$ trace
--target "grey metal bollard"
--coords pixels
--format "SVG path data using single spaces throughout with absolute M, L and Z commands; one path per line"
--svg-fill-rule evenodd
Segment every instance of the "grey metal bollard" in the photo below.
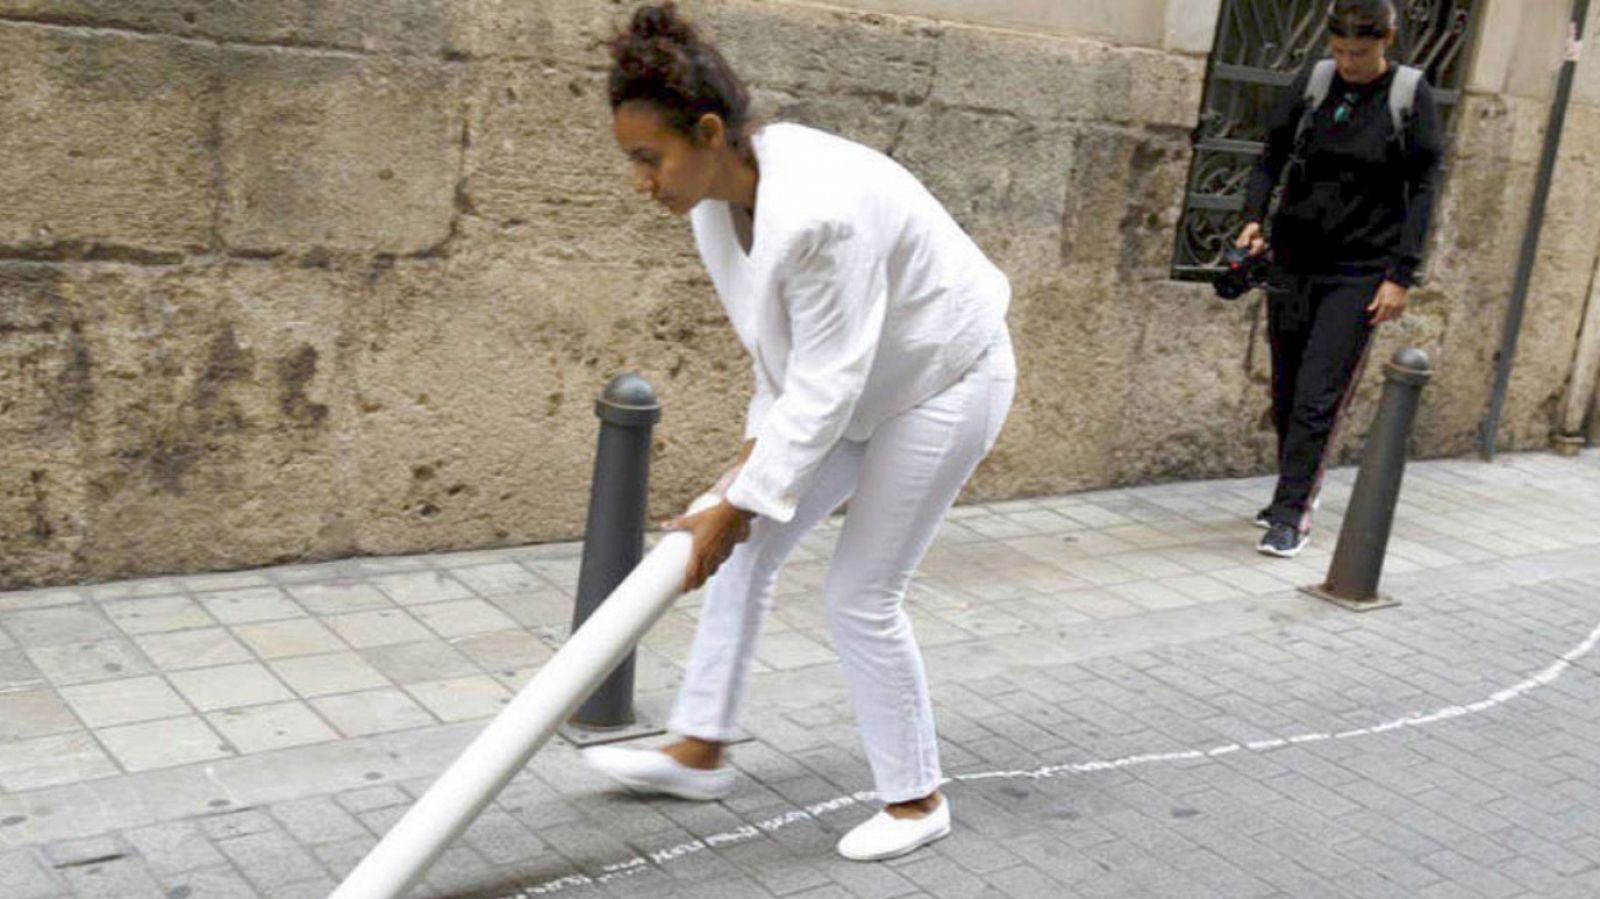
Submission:
M 574 633 L 628 575 L 642 559 L 649 491 L 648 487 L 653 425 L 660 419 L 661 407 L 651 384 L 640 375 L 629 373 L 613 378 L 596 404 L 596 413 L 601 421 L 573 622 Z M 632 652 L 583 704 L 560 733 L 568 742 L 581 746 L 620 741 L 659 733 L 663 730 L 640 720 L 633 709 L 634 657 Z
M 1400 491 L 1411 431 L 1422 392 L 1433 374 L 1428 356 L 1418 348 L 1400 349 L 1385 366 L 1385 381 L 1379 410 L 1368 440 L 1326 581 L 1318 586 L 1302 588 L 1306 592 L 1348 608 L 1362 611 L 1400 604 L 1377 591 Z

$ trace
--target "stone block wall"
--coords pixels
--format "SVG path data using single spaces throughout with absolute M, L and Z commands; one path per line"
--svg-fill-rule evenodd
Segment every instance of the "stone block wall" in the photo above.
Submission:
M 666 409 L 656 438 L 653 514 L 665 516 L 706 485 L 737 449 L 749 371 L 695 255 L 687 227 L 636 196 L 610 136 L 598 40 L 632 5 L 604 0 L 259 0 L 0 0 L 0 357 L 0 587 L 573 538 L 581 533 L 595 434 L 593 400 L 613 373 L 637 369 L 656 384 Z M 925 181 L 1011 276 L 1022 382 L 1012 421 L 967 496 L 981 499 L 1268 470 L 1272 455 L 1260 308 L 1211 300 L 1209 288 L 1166 280 L 1205 70 L 1203 29 L 1177 15 L 1215 2 L 1142 3 L 1093 26 L 949 21 L 891 12 L 761 0 L 702 0 L 685 4 L 715 32 L 771 117 L 819 125 L 892 153 Z M 1380 353 L 1406 342 L 1428 347 L 1441 371 L 1420 420 L 1419 452 L 1465 452 L 1483 410 L 1544 122 L 1544 98 L 1520 95 L 1504 81 L 1467 99 L 1430 282 L 1405 323 L 1384 333 Z M 1600 235 L 1597 97 L 1575 105 L 1506 425 L 1514 446 L 1545 446 Z M 1370 373 L 1344 451 L 1358 446 L 1378 380 Z

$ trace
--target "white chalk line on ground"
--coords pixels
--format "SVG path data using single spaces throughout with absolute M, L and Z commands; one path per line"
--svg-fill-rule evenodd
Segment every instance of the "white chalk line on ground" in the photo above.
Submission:
M 1053 765 L 1027 770 L 1006 770 L 957 775 L 945 779 L 945 784 L 1000 780 L 1028 779 L 1041 780 L 1076 774 L 1086 774 L 1148 764 L 1213 758 L 1239 752 L 1269 752 L 1289 746 L 1357 738 L 1428 725 L 1486 711 L 1556 681 L 1577 661 L 1590 653 L 1600 641 L 1600 624 L 1582 641 L 1536 674 L 1476 702 L 1419 713 L 1366 727 L 1334 732 L 1305 733 L 1279 738 L 1226 744 L 1204 749 L 1132 755 L 1115 759 Z M 874 795 L 868 790 L 802 807 L 755 823 L 604 866 L 598 875 L 575 874 L 524 887 L 504 895 L 501 899 L 525 899 L 532 896 L 553 894 L 581 886 L 601 885 L 630 877 L 704 850 L 742 843 L 799 822 L 819 819 L 822 815 L 866 802 Z

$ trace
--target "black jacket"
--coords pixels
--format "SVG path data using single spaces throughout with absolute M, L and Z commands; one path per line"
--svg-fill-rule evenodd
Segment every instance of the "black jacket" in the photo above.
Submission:
M 1275 187 L 1289 168 L 1282 201 L 1268 229 L 1276 263 L 1293 273 L 1362 276 L 1381 275 L 1410 288 L 1420 267 L 1437 194 L 1444 139 L 1443 127 L 1433 92 L 1425 82 L 1420 84 L 1402 140 L 1396 140 L 1387 97 L 1397 69 L 1393 64 L 1385 75 L 1370 84 L 1352 86 L 1336 75 L 1306 137 L 1302 161 L 1296 161 L 1296 143 L 1310 71 L 1302 73 L 1273 110 L 1265 152 L 1250 181 L 1245 206 L 1246 221 L 1262 222 Z M 1347 113 L 1335 115 L 1342 105 Z

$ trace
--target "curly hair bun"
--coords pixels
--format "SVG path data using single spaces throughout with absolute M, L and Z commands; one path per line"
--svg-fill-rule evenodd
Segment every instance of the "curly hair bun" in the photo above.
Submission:
M 628 34 L 641 41 L 650 41 L 656 39 L 665 39 L 687 47 L 698 43 L 698 36 L 693 26 L 679 12 L 675 2 L 665 2 L 657 5 L 647 5 L 636 10 L 628 28 Z
M 722 118 L 738 144 L 747 125 L 750 99 L 747 89 L 712 42 L 703 38 L 672 2 L 646 4 L 635 11 L 628 25 L 616 33 L 608 45 L 613 61 L 609 82 L 609 95 L 613 111 L 626 102 L 644 101 L 659 109 L 670 126 L 688 135 L 701 116 L 712 113 Z

